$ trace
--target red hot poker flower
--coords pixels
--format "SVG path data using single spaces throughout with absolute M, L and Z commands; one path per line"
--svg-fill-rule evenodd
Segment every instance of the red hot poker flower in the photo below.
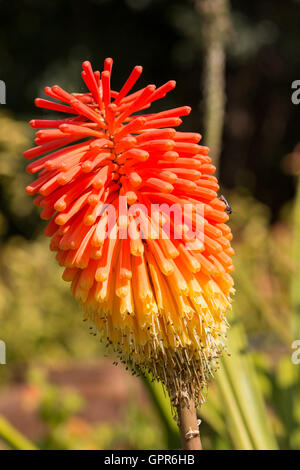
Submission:
M 92 320 L 123 361 L 133 364 L 138 370 L 149 371 L 166 385 L 175 402 L 177 391 L 184 390 L 199 403 L 202 399 L 201 389 L 205 383 L 211 367 L 223 348 L 223 338 L 227 325 L 225 313 L 230 306 L 230 295 L 233 291 L 232 270 L 231 231 L 225 223 L 228 219 L 225 203 L 216 195 L 219 188 L 207 147 L 199 145 L 200 134 L 175 130 L 182 122 L 181 117 L 190 114 L 191 108 L 184 106 L 156 113 L 146 112 L 152 103 L 162 98 L 176 86 L 172 80 L 158 88 L 149 85 L 135 92 L 130 91 L 142 73 L 142 67 L 136 66 L 119 92 L 111 89 L 112 58 L 104 61 L 104 72 L 94 71 L 88 61 L 83 63 L 82 77 L 88 89 L 87 93 L 68 93 L 57 85 L 45 88 L 45 93 L 56 101 L 38 98 L 35 102 L 38 107 L 63 113 L 63 118 L 56 120 L 31 120 L 31 126 L 38 129 L 35 141 L 37 146 L 25 152 L 25 159 L 36 159 L 26 167 L 29 173 L 38 175 L 35 181 L 26 188 L 27 194 L 36 195 L 34 203 L 42 209 L 41 218 L 49 221 L 44 233 L 51 238 L 50 249 L 57 252 L 56 259 L 64 268 L 63 279 L 71 283 L 71 291 L 83 307 L 86 318 Z

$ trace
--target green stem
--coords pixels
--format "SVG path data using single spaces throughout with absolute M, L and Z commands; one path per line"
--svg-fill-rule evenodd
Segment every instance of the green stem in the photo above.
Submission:
M 275 437 L 269 422 L 267 411 L 259 385 L 256 372 L 250 355 L 246 352 L 248 347 L 247 338 L 242 324 L 237 322 L 232 327 L 230 333 L 230 338 L 228 346 L 232 355 L 231 357 L 224 357 L 222 361 L 223 370 L 227 377 L 238 408 L 252 443 L 255 450 L 272 450 L 277 449 L 277 445 Z
M 38 450 L 35 445 L 31 442 L 11 425 L 3 416 L 0 416 L 0 438 L 6 443 L 14 450 Z
M 204 82 L 204 114 L 205 136 L 206 144 L 210 147 L 214 165 L 219 169 L 219 163 L 224 122 L 224 117 L 226 97 L 225 90 L 225 64 L 226 58 L 225 51 L 225 47 L 231 27 L 229 2 L 226 0 L 195 0 L 197 8 L 200 14 L 202 36 L 205 50 L 204 57 L 204 70 L 203 74 Z
M 170 401 L 167 394 L 164 390 L 162 384 L 157 382 L 152 382 L 150 378 L 145 376 L 143 379 L 144 384 L 153 403 L 161 421 L 164 427 L 167 438 L 168 448 L 171 449 L 176 449 L 180 448 L 180 437 L 178 431 L 177 426 L 173 418 Z
M 229 418 L 228 420 L 230 425 L 229 429 L 229 433 L 234 443 L 236 449 L 241 450 L 253 450 L 253 445 L 250 438 L 236 401 L 236 399 L 233 393 L 232 388 L 227 375 L 222 365 L 217 374 L 217 378 L 220 391 L 222 395 L 226 408 L 227 412 L 226 413 Z

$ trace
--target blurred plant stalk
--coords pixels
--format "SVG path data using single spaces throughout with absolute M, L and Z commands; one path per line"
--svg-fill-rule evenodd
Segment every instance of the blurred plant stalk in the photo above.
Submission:
M 0 416 L 0 438 L 11 448 L 15 450 L 38 450 L 36 446 L 18 431 L 2 416 Z
M 250 449 L 257 450 L 274 450 L 278 448 L 274 434 L 271 428 L 267 411 L 261 391 L 253 361 L 248 351 L 248 343 L 246 334 L 242 323 L 234 318 L 232 324 L 229 334 L 228 347 L 231 356 L 224 355 L 221 361 L 221 367 L 216 376 L 217 382 L 227 409 L 228 421 L 230 423 L 229 432 L 236 448 L 244 450 Z
M 213 160 L 218 172 L 224 122 L 224 113 L 226 97 L 225 92 L 225 46 L 229 39 L 231 30 L 230 11 L 230 6 L 228 0 L 195 0 L 196 8 L 198 10 L 201 23 L 201 31 L 205 50 L 204 53 L 203 91 L 204 101 L 204 126 L 206 143 L 210 147 Z
M 159 417 L 163 426 L 166 438 L 168 449 L 177 449 L 181 447 L 180 438 L 177 426 L 173 417 L 171 403 L 168 395 L 163 386 L 160 382 L 153 382 L 149 376 L 142 376 L 143 381 L 146 388 Z

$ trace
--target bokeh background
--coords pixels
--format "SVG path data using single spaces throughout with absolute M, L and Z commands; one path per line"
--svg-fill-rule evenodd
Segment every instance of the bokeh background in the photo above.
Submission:
M 300 2 L 296 0 L 275 1 L 201 0 L 97 0 L 75 1 L 0 0 L 0 79 L 6 83 L 6 105 L 0 105 L 0 337 L 7 344 L 7 365 L 0 365 L 0 449 L 20 448 L 65 449 L 170 449 L 179 448 L 178 432 L 162 389 L 145 378 L 133 377 L 120 366 L 114 367 L 112 359 L 82 319 L 80 310 L 72 298 L 42 234 L 44 223 L 24 190 L 31 178 L 26 172 L 22 152 L 33 145 L 33 133 L 27 121 L 44 115 L 33 106 L 34 97 L 43 95 L 43 87 L 57 83 L 71 91 L 85 90 L 80 75 L 81 62 L 88 59 L 98 68 L 106 57 L 114 57 L 112 85 L 117 90 L 137 63 L 145 67 L 139 85 L 151 83 L 159 85 L 172 78 L 178 82 L 175 91 L 157 106 L 165 108 L 186 105 L 193 106 L 192 114 L 184 119 L 184 129 L 202 133 L 204 145 L 209 145 L 218 168 L 222 192 L 231 204 L 233 211 L 230 224 L 234 233 L 236 298 L 230 320 L 229 348 L 232 357 L 225 357 L 209 390 L 207 403 L 200 409 L 202 442 L 206 449 L 300 449 L 300 365 L 292 362 L 293 342 L 300 337 L 300 107 L 291 102 L 292 82 L 300 78 L 299 29 Z

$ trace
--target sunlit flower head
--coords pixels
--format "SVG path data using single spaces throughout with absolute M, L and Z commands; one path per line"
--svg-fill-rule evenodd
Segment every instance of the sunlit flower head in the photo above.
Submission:
M 121 359 L 139 371 L 148 371 L 166 385 L 174 402 L 179 390 L 183 390 L 198 402 L 202 401 L 201 391 L 224 346 L 223 341 L 227 326 L 226 312 L 230 307 L 230 295 L 233 291 L 232 270 L 231 231 L 225 223 L 228 219 L 226 203 L 216 195 L 219 188 L 207 147 L 199 145 L 201 134 L 174 130 L 182 123 L 181 117 L 189 114 L 191 109 L 185 106 L 154 113 L 147 112 L 152 103 L 162 98 L 176 86 L 172 80 L 158 88 L 149 85 L 135 92 L 131 91 L 142 72 L 142 67 L 136 66 L 119 92 L 111 88 L 112 58 L 104 61 L 104 72 L 93 71 L 90 62 L 84 62 L 82 76 L 88 91 L 81 93 L 69 93 L 58 86 L 46 87 L 45 93 L 55 100 L 35 99 L 38 107 L 63 113 L 60 119 L 32 120 L 31 126 L 38 129 L 35 142 L 37 146 L 25 152 L 25 159 L 36 159 L 28 165 L 27 172 L 39 175 L 26 189 L 27 193 L 36 196 L 34 203 L 43 210 L 40 217 L 49 221 L 44 233 L 51 238 L 50 249 L 57 252 L 56 259 L 64 268 L 63 279 L 70 282 L 73 295 L 82 304 L 86 319 L 92 320 L 105 341 L 111 345 Z

